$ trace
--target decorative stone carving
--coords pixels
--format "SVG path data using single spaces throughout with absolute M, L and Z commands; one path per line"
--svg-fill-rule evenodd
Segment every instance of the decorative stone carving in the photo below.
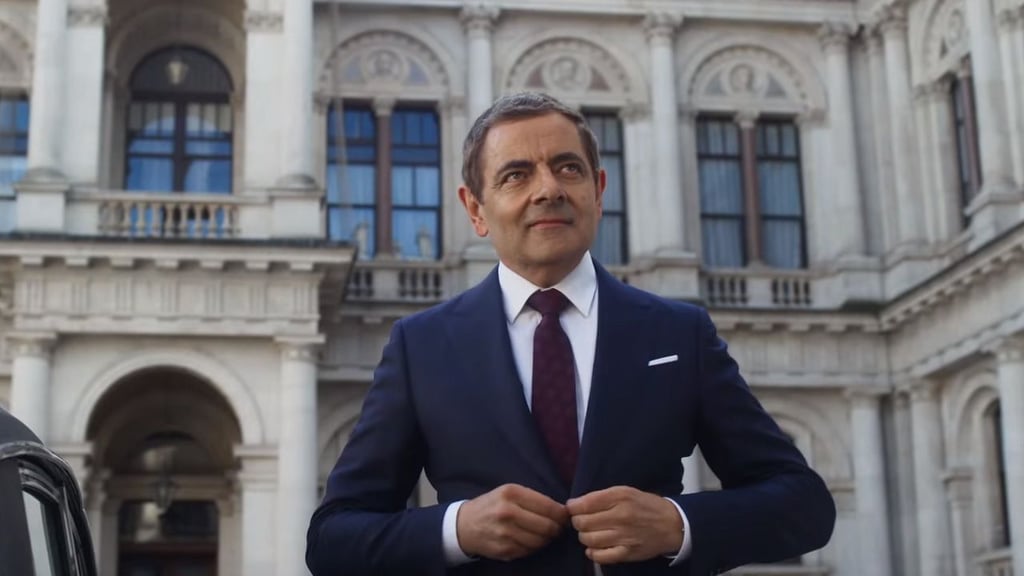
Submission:
M 500 15 L 500 10 L 498 7 L 479 4 L 465 5 L 460 13 L 460 20 L 464 28 L 469 35 L 477 33 L 489 34 L 492 30 Z
M 506 85 L 506 90 L 512 92 L 526 89 L 541 90 L 573 99 L 601 99 L 619 102 L 629 98 L 632 91 L 626 71 L 617 60 L 601 47 L 584 40 L 574 39 L 553 39 L 538 44 L 524 53 L 512 67 Z
M 319 78 L 320 91 L 326 94 L 333 94 L 339 89 L 345 92 L 362 89 L 365 93 L 377 95 L 382 90 L 389 93 L 399 93 L 414 89 L 437 93 L 449 88 L 449 77 L 440 61 L 432 51 L 419 41 L 407 35 L 390 32 L 369 32 L 352 38 L 334 49 L 326 59 Z
M 10 359 L 21 357 L 35 357 L 49 360 L 53 347 L 58 339 L 54 333 L 11 333 L 6 336 L 7 340 L 7 351 Z
M 15 84 L 24 84 L 27 88 L 31 68 L 32 50 L 28 40 L 15 28 L 5 22 L 0 21 L 0 58 L 2 62 L 0 66 L 0 74 L 3 78 L 6 85 Z
M 314 363 L 318 362 L 320 350 L 323 344 L 323 340 L 320 336 L 311 338 L 277 338 L 276 340 L 282 351 L 282 360 L 291 361 L 298 361 Z
M 923 59 L 924 69 L 928 78 L 937 78 L 958 67 L 960 62 L 969 51 L 969 37 L 964 10 L 963 0 L 943 0 L 932 12 L 925 28 L 923 43 Z
M 658 40 L 670 40 L 674 36 L 675 32 L 681 25 L 683 21 L 683 17 L 678 14 L 659 12 L 646 14 L 643 24 L 649 41 Z
M 906 33 L 907 29 L 907 17 L 906 8 L 901 4 L 889 4 L 880 7 L 875 15 L 874 23 L 883 35 L 898 34 Z
M 619 117 L 626 122 L 635 122 L 649 118 L 651 113 L 649 106 L 645 104 L 634 103 L 622 107 L 619 111 Z
M 820 42 L 825 50 L 845 50 L 849 45 L 851 39 L 852 29 L 848 24 L 837 22 L 828 22 L 821 27 L 818 34 Z
M 72 6 L 68 8 L 67 23 L 68 27 L 99 27 L 106 26 L 107 22 L 107 11 L 106 6 L 100 5 L 90 5 L 88 6 Z
M 280 12 L 257 10 L 247 10 L 245 14 L 245 29 L 249 32 L 254 32 L 273 33 L 282 32 L 283 28 L 283 16 Z
M 813 106 L 802 76 L 786 59 L 760 46 L 738 45 L 723 50 L 706 59 L 698 68 L 688 89 L 688 99 L 699 108 L 712 107 L 738 109 L 782 108 L 791 112 L 798 113 Z

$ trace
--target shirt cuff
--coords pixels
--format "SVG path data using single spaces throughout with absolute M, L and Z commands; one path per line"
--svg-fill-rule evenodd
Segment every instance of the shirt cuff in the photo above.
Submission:
M 676 566 L 680 564 L 690 557 L 692 550 L 692 542 L 690 526 L 688 519 L 685 513 L 677 502 L 670 498 L 665 498 L 675 506 L 681 517 L 683 524 L 684 535 L 682 544 L 677 555 L 666 555 L 666 557 L 672 560 L 669 566 Z
M 458 513 L 462 504 L 467 500 L 463 500 L 452 503 L 448 506 L 443 517 L 442 534 L 442 540 L 444 551 L 444 555 L 447 566 L 453 567 L 470 562 L 474 559 L 466 555 L 461 548 L 458 541 L 457 526 Z

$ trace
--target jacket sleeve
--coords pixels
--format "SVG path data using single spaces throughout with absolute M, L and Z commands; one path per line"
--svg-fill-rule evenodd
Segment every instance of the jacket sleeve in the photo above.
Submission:
M 313 515 L 307 536 L 306 562 L 313 576 L 417 574 L 440 575 L 445 573 L 442 539 L 442 521 L 445 507 L 438 505 L 408 509 L 406 503 L 421 473 L 425 460 L 425 448 L 411 397 L 403 324 L 400 320 L 394 327 L 364 403 L 361 415 L 345 448 L 328 478 L 324 500 Z
M 692 532 L 692 556 L 681 567 L 681 572 L 694 576 L 716 574 L 744 564 L 782 561 L 822 547 L 831 539 L 836 515 L 833 499 L 824 482 L 808 465 L 801 454 L 754 397 L 707 314 L 701 310 L 700 347 L 700 395 L 696 439 L 704 457 L 721 482 L 722 490 L 681 495 L 674 497 L 689 518 Z

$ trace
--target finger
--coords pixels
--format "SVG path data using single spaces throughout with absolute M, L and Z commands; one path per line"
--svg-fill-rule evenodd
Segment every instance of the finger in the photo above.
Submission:
M 570 500 L 566 503 L 566 507 L 570 514 L 574 516 L 580 514 L 590 514 L 609 509 L 624 498 L 623 487 L 613 487 L 589 493 L 579 497 Z
M 560 524 L 565 524 L 568 520 L 569 514 L 565 506 L 543 494 L 525 487 L 512 494 L 513 499 L 519 506 L 532 512 L 549 518 Z
M 552 539 L 558 535 L 562 530 L 563 525 L 548 517 L 533 512 L 523 508 L 519 508 L 512 521 L 514 525 L 523 530 L 542 537 L 548 540 Z
M 599 564 L 604 565 L 620 563 L 627 561 L 629 551 L 627 547 L 623 546 L 615 546 L 610 548 L 596 549 L 588 548 L 586 551 L 587 557 L 591 560 Z
M 621 524 L 619 515 L 616 511 L 610 510 L 606 510 L 595 513 L 579 515 L 573 515 L 571 521 L 574 529 L 579 532 L 586 532 L 597 531 L 615 528 Z
M 585 532 L 579 533 L 579 541 L 588 548 L 601 549 L 610 548 L 619 545 L 619 533 L 614 530 L 599 530 L 601 531 Z
M 501 536 L 514 543 L 520 550 L 520 556 L 538 550 L 549 543 L 550 539 L 538 534 L 528 531 L 517 526 L 513 526 Z

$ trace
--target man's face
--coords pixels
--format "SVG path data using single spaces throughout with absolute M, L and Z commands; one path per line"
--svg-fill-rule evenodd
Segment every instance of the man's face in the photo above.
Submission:
M 539 285 L 550 285 L 558 282 L 575 267 L 593 242 L 602 212 L 602 197 L 605 185 L 605 173 L 600 170 L 596 183 L 576 127 L 569 119 L 557 113 L 500 123 L 491 128 L 484 142 L 480 162 L 483 174 L 480 202 L 464 186 L 459 192 L 477 234 L 490 237 L 499 257 L 513 270 Z

